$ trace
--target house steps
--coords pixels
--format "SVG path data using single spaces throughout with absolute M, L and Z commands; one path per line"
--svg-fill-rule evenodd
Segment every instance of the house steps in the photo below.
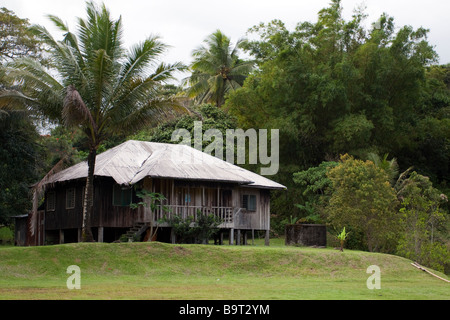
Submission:
M 128 242 L 132 242 L 135 241 L 136 238 L 141 236 L 147 229 L 149 226 L 149 224 L 144 222 L 136 222 L 125 234 L 125 236 Z

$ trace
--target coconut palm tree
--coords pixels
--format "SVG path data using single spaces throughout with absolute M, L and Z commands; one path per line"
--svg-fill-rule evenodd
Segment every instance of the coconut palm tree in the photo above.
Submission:
M 179 62 L 171 65 L 156 62 L 158 58 L 167 48 L 157 37 L 151 36 L 144 41 L 135 45 L 129 50 L 125 50 L 123 44 L 123 30 L 121 17 L 114 21 L 105 5 L 97 6 L 92 2 L 87 2 L 86 7 L 87 19 L 77 19 L 78 29 L 76 34 L 71 32 L 65 23 L 60 18 L 50 15 L 49 19 L 65 34 L 62 41 L 55 40 L 45 27 L 39 26 L 32 26 L 33 33 L 42 40 L 48 48 L 50 64 L 46 66 L 31 58 L 18 59 L 8 64 L 4 70 L 6 78 L 21 90 L 5 90 L 0 95 L 0 104 L 18 104 L 25 105 L 34 112 L 56 122 L 61 122 L 68 126 L 79 126 L 87 137 L 89 150 L 88 161 L 88 171 L 83 208 L 83 241 L 93 240 L 89 221 L 92 213 L 94 171 L 98 147 L 105 139 L 115 134 L 132 132 L 171 113 L 174 102 L 158 95 L 164 81 L 173 77 L 174 72 L 183 68 Z
M 244 40 L 239 40 L 233 48 L 230 39 L 219 30 L 216 31 L 204 40 L 206 45 L 198 48 L 192 52 L 194 59 L 191 65 L 192 75 L 185 80 L 189 87 L 187 91 L 189 96 L 196 99 L 198 103 L 213 103 L 218 107 L 224 104 L 226 94 L 242 86 L 245 79 L 253 68 L 254 62 L 240 59 L 238 55 L 238 48 Z

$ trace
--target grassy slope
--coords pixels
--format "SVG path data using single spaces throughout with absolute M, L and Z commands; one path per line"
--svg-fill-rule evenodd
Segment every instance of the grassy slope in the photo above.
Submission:
M 249 246 L 245 247 L 229 246 L 175 245 L 155 243 L 97 244 L 73 244 L 53 246 L 0 248 L 0 299 L 240 299 L 440 299 L 450 299 L 450 285 L 412 267 L 410 261 L 396 256 L 355 251 L 340 252 L 333 249 L 314 249 L 310 248 Z M 66 286 L 67 275 L 66 270 L 69 265 L 78 265 L 81 269 L 81 290 L 68 290 Z M 381 290 L 369 290 L 365 284 L 370 275 L 365 272 L 369 265 L 378 265 L 381 269 Z

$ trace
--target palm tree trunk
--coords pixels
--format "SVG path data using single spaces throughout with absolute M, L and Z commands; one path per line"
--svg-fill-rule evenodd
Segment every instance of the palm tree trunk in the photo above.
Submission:
M 97 149 L 94 147 L 90 147 L 88 158 L 88 174 L 86 182 L 85 193 L 83 208 L 82 238 L 82 242 L 94 242 L 91 226 L 91 218 L 93 210 L 94 190 L 94 177 L 96 157 Z

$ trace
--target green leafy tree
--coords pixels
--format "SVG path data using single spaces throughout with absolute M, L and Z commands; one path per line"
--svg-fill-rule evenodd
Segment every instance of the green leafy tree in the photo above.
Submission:
M 240 127 L 280 129 L 280 167 L 300 167 L 295 172 L 316 166 L 326 159 L 335 159 L 341 154 L 348 153 L 363 159 L 370 152 L 382 154 L 388 153 L 398 159 L 399 165 L 409 167 L 414 160 L 413 154 L 418 151 L 412 132 L 422 117 L 417 114 L 423 108 L 425 89 L 427 84 L 426 69 L 429 65 L 436 62 L 437 55 L 426 39 L 427 30 L 422 28 L 415 30 L 408 26 L 396 27 L 392 18 L 384 14 L 372 28 L 366 28 L 363 22 L 366 17 L 363 11 L 357 11 L 350 20 L 343 19 L 341 1 L 334 0 L 329 7 L 319 11 L 317 22 L 299 22 L 294 31 L 289 31 L 283 23 L 276 20 L 268 24 L 262 24 L 250 30 L 260 39 L 245 43 L 245 49 L 257 59 L 259 68 L 248 77 L 243 87 L 230 94 L 224 106 L 238 119 Z M 445 153 L 446 148 L 432 153 Z
M 155 128 L 143 130 L 129 138 L 140 140 L 167 143 L 178 143 L 178 141 L 173 141 L 172 136 L 173 132 L 178 129 L 185 129 L 189 131 L 192 137 L 194 137 L 194 121 L 202 121 L 202 134 L 204 134 L 207 129 L 216 129 L 220 131 L 225 139 L 227 129 L 235 129 L 237 125 L 235 119 L 224 111 L 211 104 L 204 104 L 192 108 L 192 114 L 186 114 L 178 118 L 169 120 Z M 205 147 L 212 142 L 208 141 L 203 141 L 203 147 Z
M 162 116 L 166 116 L 163 111 L 173 107 L 173 101 L 160 98 L 158 94 L 162 82 L 172 77 L 173 72 L 181 68 L 181 64 L 168 65 L 163 63 L 155 66 L 157 60 L 167 47 L 156 37 L 151 36 L 128 51 L 123 47 L 123 34 L 122 19 L 113 20 L 104 4 L 99 8 L 92 2 L 88 2 L 86 9 L 87 19 L 78 18 L 78 34 L 72 33 L 59 17 L 49 16 L 50 20 L 65 34 L 63 40 L 57 41 L 43 26 L 33 26 L 33 32 L 48 47 L 51 60 L 50 69 L 29 57 L 15 60 L 8 65 L 6 75 L 13 82 L 20 84 L 19 91 L 5 91 L 0 94 L 0 100 L 4 103 L 24 104 L 36 113 L 41 114 L 54 121 L 60 121 L 66 125 L 79 127 L 87 138 L 88 158 L 88 177 L 86 181 L 86 192 L 83 213 L 83 240 L 91 240 L 90 217 L 92 213 L 93 183 L 96 157 L 99 146 L 105 139 L 118 133 L 134 131 L 143 126 L 154 123 Z
M 448 220 L 448 216 L 441 208 L 442 204 L 448 201 L 448 198 L 438 190 L 433 187 L 429 178 L 416 173 L 412 172 L 408 178 L 403 180 L 397 187 L 397 194 L 401 202 L 400 215 L 402 230 L 397 250 L 398 254 L 440 271 L 444 271 L 445 265 L 450 260 L 450 254 L 445 243 L 445 238 L 448 233 L 447 224 Z
M 193 51 L 194 60 L 191 65 L 192 75 L 186 80 L 189 87 L 187 92 L 189 96 L 195 98 L 198 104 L 207 103 L 213 103 L 218 107 L 222 106 L 225 101 L 225 96 L 230 92 L 235 90 L 243 85 L 244 81 L 253 67 L 253 62 L 240 59 L 238 49 L 243 40 L 239 40 L 233 48 L 230 39 L 219 30 L 218 30 L 205 39 L 205 46 L 201 46 Z
M 30 187 L 38 177 L 40 165 L 38 160 L 45 155 L 39 144 L 39 136 L 34 122 L 35 117 L 24 110 L 15 110 L 10 104 L 0 104 L 0 224 L 8 224 L 12 222 L 11 216 L 27 214 L 30 209 Z M 30 21 L 18 17 L 11 11 L 5 8 L 0 8 L 0 91 L 10 88 L 15 84 L 8 84 L 4 76 L 3 64 L 14 59 L 25 57 L 41 58 L 43 47 L 36 37 L 28 30 Z
M 31 57 L 41 58 L 41 54 L 43 49 L 41 44 L 29 29 L 30 25 L 28 19 L 22 19 L 16 16 L 15 13 L 3 7 L 4 8 L 0 8 L 0 64 L 15 58 L 28 56 Z
M 329 221 L 335 228 L 340 229 L 345 226 L 351 227 L 351 230 L 357 230 L 363 233 L 364 237 L 364 241 L 369 251 L 391 251 L 398 221 L 396 213 L 397 198 L 394 190 L 389 184 L 387 174 L 381 169 L 375 166 L 373 162 L 359 160 L 347 155 L 342 156 L 340 165 L 332 169 L 328 172 L 328 176 L 333 185 L 333 193 L 331 197 L 327 208 Z
M 420 109 L 417 110 L 418 114 L 417 124 L 414 131 L 410 133 L 410 137 L 414 140 L 416 149 L 408 146 L 407 153 L 407 166 L 413 166 L 422 174 L 428 176 L 439 189 L 450 191 L 448 188 L 448 182 L 450 175 L 450 65 L 442 66 L 430 66 L 426 71 L 426 84 L 423 94 L 423 103 Z
M 293 181 L 304 188 L 303 195 L 311 197 L 314 202 L 318 202 L 318 198 L 327 194 L 331 193 L 327 191 L 332 187 L 332 182 L 327 176 L 327 172 L 331 169 L 339 165 L 339 163 L 334 161 L 330 162 L 323 162 L 317 167 L 312 167 L 306 170 L 293 174 Z
M 423 28 L 414 29 L 409 26 L 396 26 L 393 18 L 384 14 L 369 28 L 365 22 L 367 15 L 359 9 L 350 19 L 344 19 L 341 1 L 333 0 L 330 5 L 319 12 L 315 22 L 299 22 L 294 30 L 288 30 L 282 21 L 276 20 L 253 27 L 250 31 L 252 40 L 243 44 L 243 48 L 256 59 L 258 68 L 252 72 L 241 88 L 229 94 L 224 106 L 238 121 L 238 127 L 280 129 L 280 170 L 275 179 L 289 188 L 285 195 L 279 195 L 274 199 L 271 209 L 287 218 L 293 212 L 292 203 L 300 202 L 301 186 L 292 182 L 292 174 L 316 167 L 323 162 L 339 159 L 339 155 L 347 153 L 361 159 L 367 159 L 368 153 L 387 154 L 398 160 L 399 172 L 412 166 L 428 175 L 443 186 L 447 185 L 450 160 L 448 126 L 448 89 L 445 68 L 434 68 L 430 66 L 437 62 L 437 55 L 427 39 L 427 30 Z M 351 229 L 353 238 L 359 233 Z
M 324 210 L 327 205 L 332 192 L 332 181 L 327 176 L 327 172 L 338 165 L 338 162 L 322 162 L 319 166 L 310 168 L 307 170 L 301 171 L 293 174 L 293 181 L 302 191 L 302 193 L 304 204 L 296 204 L 296 207 L 300 209 L 303 220 L 316 223 L 325 219 Z
M 30 187 L 38 177 L 36 168 L 37 166 L 37 160 L 43 153 L 38 144 L 39 136 L 32 122 L 26 116 L 25 112 L 15 111 L 6 111 L 0 109 L 0 225 L 13 223 L 11 216 L 27 214 L 30 209 L 31 201 Z

